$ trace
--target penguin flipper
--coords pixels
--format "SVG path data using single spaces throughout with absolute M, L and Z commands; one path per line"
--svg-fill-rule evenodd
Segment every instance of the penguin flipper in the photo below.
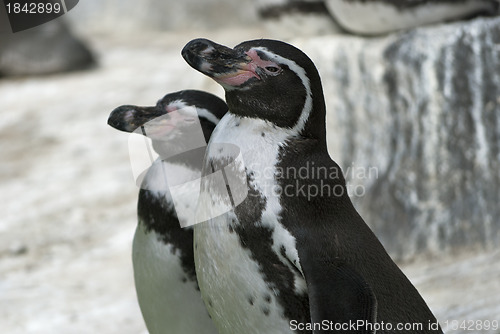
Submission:
M 311 317 L 312 323 L 321 323 L 326 320 L 330 323 L 346 326 L 342 331 L 362 334 L 369 333 L 375 333 L 375 330 L 371 330 L 376 320 L 377 306 L 376 296 L 364 278 L 347 263 L 337 259 L 332 260 L 328 259 L 315 259 L 312 265 L 303 267 L 308 289 Z M 322 331 L 314 331 L 314 334 L 332 332 L 329 330 Z M 359 324 L 355 330 L 347 324 Z M 373 325 L 371 326 L 366 326 L 367 323 Z

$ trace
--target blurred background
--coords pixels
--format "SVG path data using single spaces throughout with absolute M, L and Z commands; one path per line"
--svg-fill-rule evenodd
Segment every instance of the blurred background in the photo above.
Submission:
M 120 104 L 152 105 L 167 93 L 183 89 L 203 89 L 223 97 L 222 88 L 189 67 L 180 56 L 180 50 L 192 38 L 205 37 L 230 47 L 248 39 L 273 38 L 286 41 L 304 50 L 316 64 L 322 77 L 328 111 L 327 118 L 329 153 L 343 167 L 355 206 L 423 296 L 448 333 L 472 333 L 458 325 L 463 321 L 500 321 L 500 47 L 500 21 L 497 1 L 353 0 L 297 1 L 289 0 L 196 0 L 174 1 L 84 0 L 61 17 L 40 26 L 13 34 L 9 29 L 5 8 L 0 5 L 0 210 L 0 327 L 3 333 L 147 333 L 135 297 L 130 253 L 135 226 L 137 193 L 128 156 L 128 134 L 118 132 L 106 124 L 110 112 Z M 500 333 L 500 330 L 474 328 L 473 333 Z

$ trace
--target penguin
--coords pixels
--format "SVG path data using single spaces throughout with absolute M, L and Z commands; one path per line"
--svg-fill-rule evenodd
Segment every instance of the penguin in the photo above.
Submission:
M 498 15 L 498 0 L 376 0 L 325 0 L 325 4 L 337 23 L 349 32 L 362 35 L 378 35 L 415 27 L 460 19 L 474 16 L 479 14 Z
M 348 195 L 345 181 L 340 168 L 327 154 L 325 115 L 326 109 L 320 76 L 314 64 L 302 51 L 284 42 L 264 39 L 248 41 L 231 48 L 203 39 L 194 39 L 183 48 L 182 55 L 190 66 L 218 82 L 224 89 L 229 111 L 220 121 L 210 139 L 204 160 L 197 215 L 210 218 L 194 227 L 195 266 L 202 297 L 213 320 L 221 334 L 298 333 L 442 333 L 436 319 L 417 290 L 390 257 L 380 242 L 355 209 Z M 238 146 L 242 157 L 240 168 L 246 175 L 247 196 L 239 205 L 235 205 L 222 214 L 210 210 L 225 205 L 212 183 L 203 181 L 205 177 L 226 166 L 228 154 L 221 143 Z
M 142 107 L 130 105 L 121 106 L 112 111 L 108 120 L 109 125 L 121 131 L 130 132 L 138 131 L 152 140 L 153 148 L 160 155 L 143 176 L 138 201 L 138 223 L 134 237 L 132 255 L 135 284 L 139 305 L 148 330 L 150 334 L 182 334 L 217 333 L 201 298 L 196 278 L 193 254 L 193 233 L 192 226 L 181 228 L 179 205 L 184 205 L 186 210 L 194 211 L 193 198 L 181 198 L 182 203 L 174 203 L 167 183 L 174 181 L 178 184 L 192 180 L 193 176 L 200 172 L 205 146 L 191 150 L 186 145 L 196 130 L 194 118 L 199 119 L 198 130 L 200 125 L 205 145 L 216 125 L 228 109 L 225 102 L 219 98 L 206 92 L 191 90 L 184 90 L 166 95 L 153 107 Z

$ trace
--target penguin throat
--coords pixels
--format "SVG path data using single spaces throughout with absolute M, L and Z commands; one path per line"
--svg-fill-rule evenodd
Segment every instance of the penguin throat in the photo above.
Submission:
M 292 110 L 278 106 L 272 106 L 256 101 L 243 99 L 228 92 L 226 95 L 226 100 L 229 108 L 229 112 L 237 116 L 258 119 L 272 123 L 276 127 L 290 129 L 294 127 L 299 120 L 301 107 L 297 107 L 296 110 Z
M 228 88 L 241 86 L 249 80 L 253 78 L 260 80 L 260 77 L 254 71 L 248 70 L 238 70 L 234 72 L 216 77 L 213 79 L 217 82 L 223 86 Z

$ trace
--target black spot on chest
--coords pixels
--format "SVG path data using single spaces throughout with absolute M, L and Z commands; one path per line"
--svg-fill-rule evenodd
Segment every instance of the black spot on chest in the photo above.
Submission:
M 261 225 L 262 214 L 266 205 L 266 201 L 256 189 L 250 186 L 251 182 L 251 176 L 248 177 L 249 190 L 248 197 L 240 205 L 235 208 L 235 213 L 238 219 L 239 223 L 233 227 L 235 233 L 239 236 L 240 242 L 242 247 L 250 251 L 252 259 L 256 261 L 259 265 L 261 274 L 277 302 L 284 308 L 284 316 L 290 320 L 296 320 L 300 322 L 307 322 L 310 318 L 308 296 L 306 293 L 299 295 L 295 293 L 295 287 L 294 272 L 285 264 L 281 260 L 272 248 L 273 244 L 273 234 L 274 228 Z M 268 292 L 262 296 L 257 296 L 262 304 L 262 311 L 265 316 L 269 316 L 270 312 L 269 305 L 272 301 L 272 297 Z M 248 301 L 252 306 L 256 300 L 254 297 L 249 297 Z
M 264 315 L 269 316 L 270 312 L 270 309 L 266 307 L 265 306 L 262 310 Z
M 169 205 L 165 197 L 158 197 L 155 193 L 141 188 L 139 195 L 138 206 L 138 216 L 141 222 L 145 227 L 146 232 L 154 231 L 159 236 L 161 241 L 165 244 L 169 244 L 173 246 L 173 251 L 179 256 L 183 270 L 190 281 L 197 282 L 196 277 L 194 261 L 193 242 L 193 228 L 181 228 L 177 216 L 173 207 Z

